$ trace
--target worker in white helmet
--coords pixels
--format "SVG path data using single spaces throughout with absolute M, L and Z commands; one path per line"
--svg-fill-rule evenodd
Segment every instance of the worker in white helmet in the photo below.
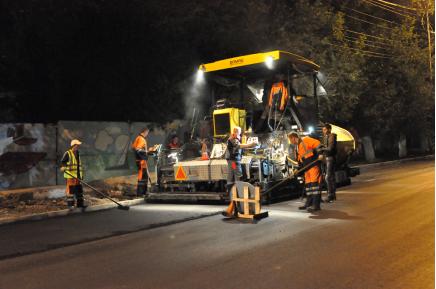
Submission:
M 79 148 L 82 143 L 77 139 L 73 139 L 70 144 L 70 148 L 64 154 L 61 161 L 61 169 L 64 173 L 64 177 L 66 180 L 66 192 L 67 204 L 70 209 L 72 209 L 76 206 L 80 208 L 86 208 L 84 203 L 83 192 L 83 188 L 80 181 L 84 178 L 83 172 L 83 168 L 82 163 L 80 157 Z

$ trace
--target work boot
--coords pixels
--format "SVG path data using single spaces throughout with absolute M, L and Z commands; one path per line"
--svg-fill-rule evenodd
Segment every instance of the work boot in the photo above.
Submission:
M 297 208 L 300 210 L 305 210 L 308 208 L 305 206 L 301 206 Z
M 308 208 L 307 211 L 310 212 L 320 211 L 322 209 L 320 208 Z
M 67 199 L 67 205 L 70 210 L 74 209 L 75 208 L 75 204 L 74 197 L 72 196 L 68 196 Z
M 315 195 L 313 195 L 313 209 L 314 211 L 321 210 L 320 206 L 321 200 L 321 195 L 319 194 Z
M 144 197 L 147 191 L 147 189 L 146 184 L 142 181 L 138 181 L 137 188 L 137 196 L 140 197 Z
M 313 195 L 307 195 L 306 201 L 304 206 L 307 208 L 312 206 L 314 199 Z
M 87 208 L 88 206 L 84 204 L 84 199 L 78 199 L 77 202 L 77 207 L 82 209 L 83 210 Z

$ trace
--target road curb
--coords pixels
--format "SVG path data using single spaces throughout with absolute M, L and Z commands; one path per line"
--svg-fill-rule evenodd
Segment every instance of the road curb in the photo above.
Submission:
M 406 158 L 397 160 L 381 162 L 367 164 L 357 165 L 353 165 L 353 167 L 357 167 L 360 169 L 360 173 L 364 173 L 365 172 L 372 168 L 385 166 L 398 164 L 407 162 L 425 160 L 434 160 L 436 155 L 432 154 L 434 155 L 419 156 L 421 157 Z
M 17 217 L 13 217 L 0 220 L 0 226 L 3 225 L 20 222 L 29 221 L 33 221 L 45 219 L 50 218 L 70 215 L 82 213 L 85 213 L 110 209 L 115 208 L 119 206 L 114 203 L 105 204 L 90 206 L 83 210 L 77 208 L 73 210 L 67 210 L 69 209 L 47 212 L 41 213 L 21 216 Z M 131 206 L 138 205 L 144 203 L 144 199 L 143 198 L 139 199 L 122 201 L 119 201 L 119 203 L 125 206 Z

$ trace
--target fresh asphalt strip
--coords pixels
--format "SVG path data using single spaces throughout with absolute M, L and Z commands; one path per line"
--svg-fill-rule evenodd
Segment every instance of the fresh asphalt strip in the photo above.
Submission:
M 49 245 L 45 248 L 41 249 L 30 250 L 25 252 L 18 252 L 9 254 L 1 255 L 0 257 L 0 261 L 2 260 L 14 258 L 34 254 L 41 253 L 70 246 L 82 244 L 105 239 L 137 232 L 149 230 L 153 229 L 172 225 L 186 222 L 199 219 L 221 214 L 221 210 L 220 212 L 207 213 L 197 216 L 189 217 L 177 220 L 174 220 L 166 222 L 150 224 L 143 227 L 137 228 L 131 230 L 119 231 L 115 231 L 108 235 L 80 240 L 81 241 L 77 241 L 62 243 Z

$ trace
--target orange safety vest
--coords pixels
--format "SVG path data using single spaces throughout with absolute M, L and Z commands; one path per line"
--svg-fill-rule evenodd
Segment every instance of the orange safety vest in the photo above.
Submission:
M 136 151 L 141 149 L 145 149 L 143 150 L 147 151 L 147 142 L 145 138 L 142 134 L 139 134 L 136 138 L 134 142 L 132 144 L 132 149 Z
M 318 147 L 319 147 L 321 143 L 316 139 L 309 137 L 303 137 L 299 143 L 298 145 L 297 154 L 297 158 L 299 162 L 303 162 L 303 158 L 307 159 L 314 156 L 314 150 Z
M 273 101 L 274 97 L 278 97 L 279 110 L 282 111 L 284 110 L 287 103 L 289 97 L 287 87 L 285 86 L 283 81 L 276 83 L 272 85 L 269 97 L 269 100 L 268 104 L 270 108 L 273 104 Z
M 148 152 L 147 143 L 146 139 L 145 138 L 142 134 L 139 134 L 136 138 L 131 147 L 135 152 L 142 149 Z M 139 158 L 137 154 L 134 156 L 136 157 L 136 161 L 141 169 L 138 171 L 142 172 L 142 168 L 146 168 L 147 166 L 147 161 L 140 158 Z
M 322 144 L 316 139 L 309 137 L 303 137 L 299 143 L 297 153 L 298 161 L 304 164 L 304 158 L 306 161 L 311 158 L 315 156 L 314 150 Z M 307 185 L 312 183 L 312 187 L 305 192 L 309 195 L 318 193 L 319 189 L 318 185 L 315 186 L 313 183 L 321 183 L 321 173 L 319 165 L 316 165 L 305 171 L 304 176 L 305 184 Z
M 168 148 L 171 149 L 176 149 L 180 148 L 180 145 L 178 143 L 176 144 L 172 142 L 171 141 L 168 145 Z

